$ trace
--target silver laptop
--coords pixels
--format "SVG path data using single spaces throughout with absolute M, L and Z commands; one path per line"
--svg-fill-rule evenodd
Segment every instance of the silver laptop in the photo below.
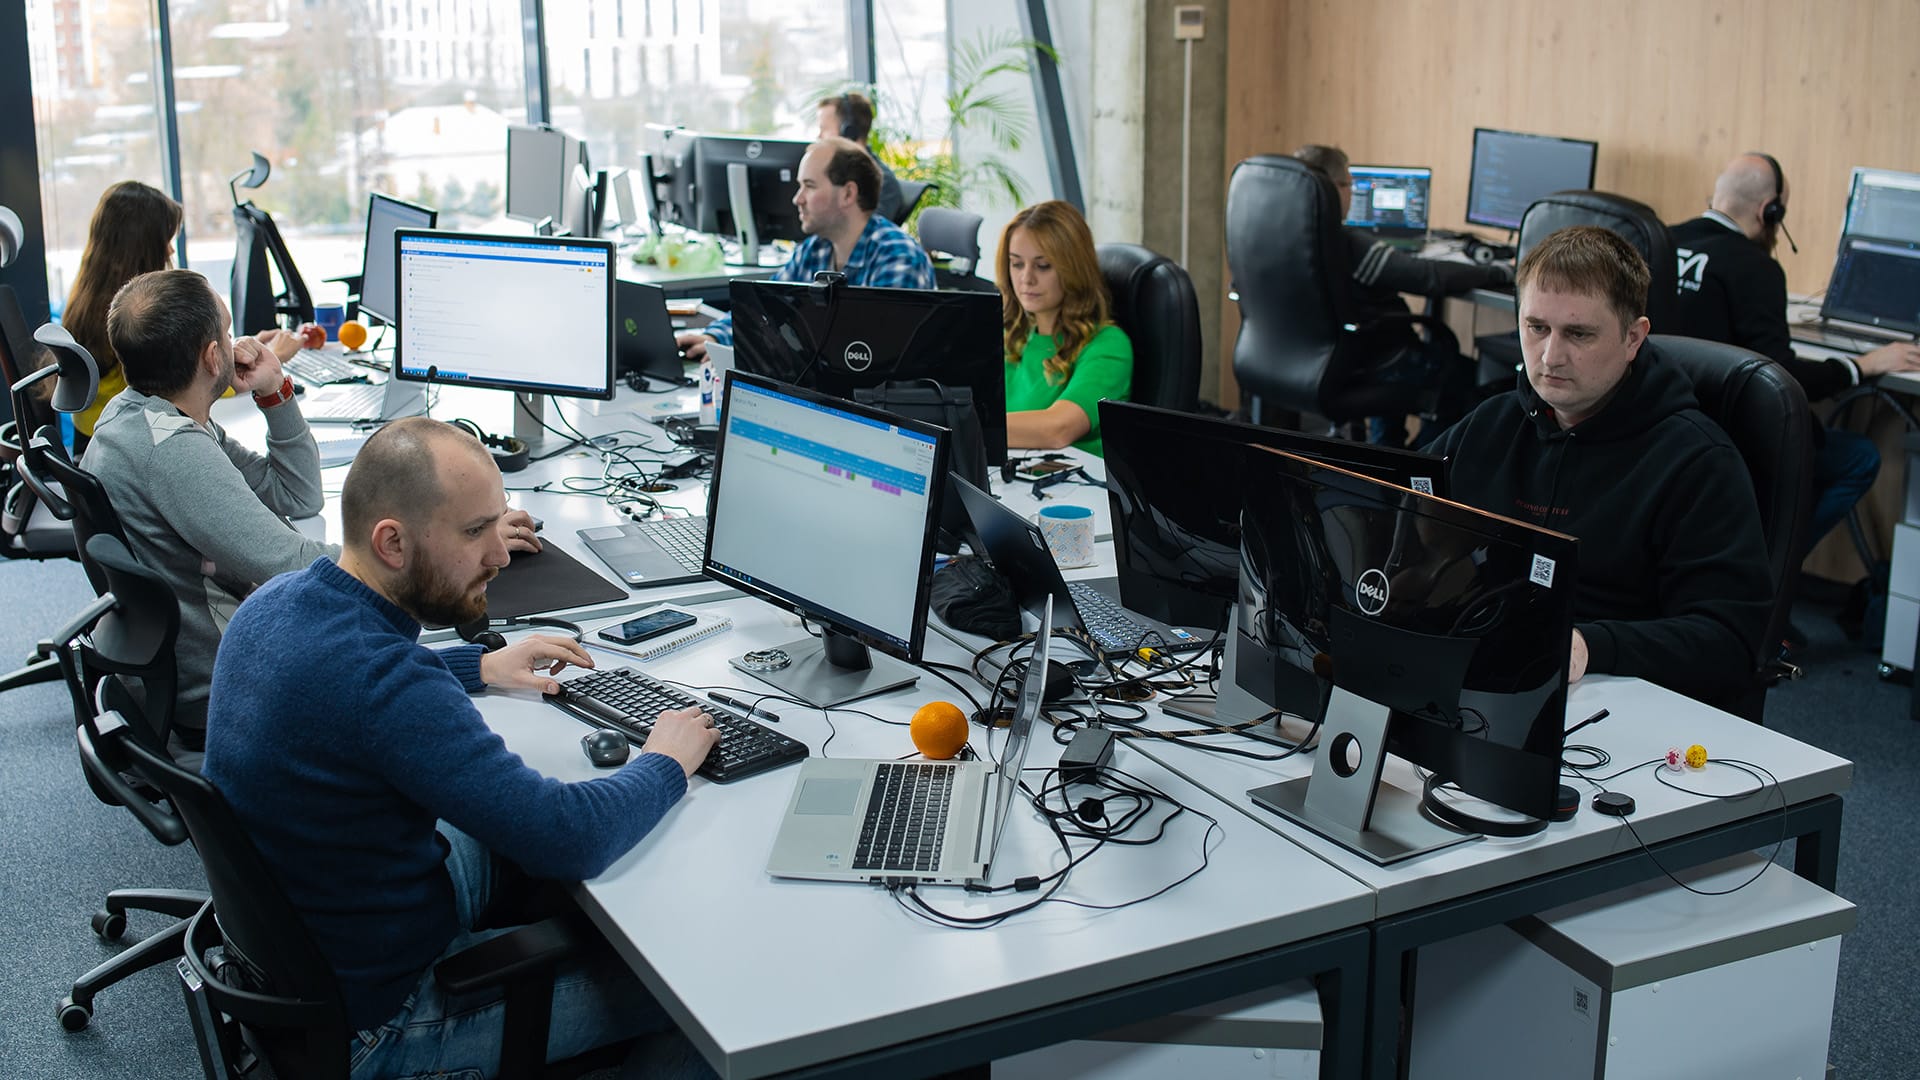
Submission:
M 983 761 L 945 762 L 809 758 L 804 762 L 767 866 L 772 876 L 842 881 L 963 884 L 985 880 L 1013 807 L 1033 727 L 1042 710 L 1053 603 L 1049 597 L 998 767 Z
M 379 384 L 335 384 L 309 391 L 301 400 L 301 413 L 309 423 L 385 422 L 407 416 L 427 413 L 427 384 L 390 377 Z

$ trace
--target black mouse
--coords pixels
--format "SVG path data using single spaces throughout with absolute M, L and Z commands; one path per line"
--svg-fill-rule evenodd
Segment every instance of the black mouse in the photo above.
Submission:
M 581 741 L 583 749 L 589 759 L 596 767 L 607 768 L 623 765 L 628 759 L 630 752 L 630 742 L 624 734 L 616 730 L 600 729 L 584 735 Z

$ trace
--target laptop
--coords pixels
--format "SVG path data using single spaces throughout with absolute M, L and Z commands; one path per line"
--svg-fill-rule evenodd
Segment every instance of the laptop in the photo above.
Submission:
M 771 876 L 839 881 L 959 884 L 985 882 L 1012 811 L 1033 728 L 1041 713 L 1049 651 L 1051 618 L 1043 618 L 1022 683 L 1000 763 L 810 758 L 803 763 L 766 869 Z M 1050 597 L 1044 608 L 1051 615 Z
M 1125 611 L 1118 600 L 1118 579 L 1066 582 L 1039 527 L 974 485 L 950 473 L 949 496 L 960 500 L 970 524 L 975 549 L 1009 580 L 1020 606 L 1037 614 L 1041 597 L 1060 609 L 1065 624 L 1080 632 L 1107 657 L 1129 654 L 1143 647 L 1172 650 L 1195 649 L 1205 646 L 1207 638 L 1187 630 Z
M 621 280 L 616 282 L 616 329 L 615 342 L 617 370 L 622 374 L 638 371 L 656 382 L 678 387 L 687 385 L 685 370 L 662 287 L 643 283 Z
M 301 400 L 301 413 L 309 423 L 380 423 L 412 415 L 424 415 L 428 408 L 427 384 L 391 377 L 379 384 L 335 384 L 309 391 Z
M 577 534 L 589 549 L 609 567 L 620 581 L 632 589 L 682 584 L 703 580 L 702 570 L 707 531 L 707 517 L 691 516 L 576 530 Z
M 1378 239 L 1401 248 L 1417 250 L 1426 242 L 1431 170 L 1424 167 L 1353 165 L 1349 170 L 1352 181 L 1352 195 L 1344 223 L 1346 227 L 1369 232 Z

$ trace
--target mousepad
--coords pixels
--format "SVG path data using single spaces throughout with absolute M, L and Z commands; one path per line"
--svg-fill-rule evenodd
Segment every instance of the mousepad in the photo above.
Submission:
M 628 591 L 577 560 L 548 539 L 539 554 L 515 553 L 509 564 L 488 586 L 488 615 L 492 618 L 506 618 L 575 608 L 628 598 Z

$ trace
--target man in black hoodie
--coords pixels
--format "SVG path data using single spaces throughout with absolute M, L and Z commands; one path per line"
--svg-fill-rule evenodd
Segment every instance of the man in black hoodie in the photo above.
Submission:
M 1577 536 L 1581 543 L 1569 680 L 1590 672 L 1636 676 L 1719 707 L 1734 706 L 1751 685 L 1751 671 L 1773 597 L 1753 484 L 1740 455 L 1723 431 L 1699 410 L 1689 381 L 1647 344 L 1646 296 L 1650 274 L 1640 255 L 1615 233 L 1598 227 L 1574 227 L 1552 234 L 1524 258 L 1517 271 L 1520 333 L 1527 377 L 1514 390 L 1486 401 L 1432 445 L 1432 452 L 1448 455 L 1452 497 L 1482 509 Z

